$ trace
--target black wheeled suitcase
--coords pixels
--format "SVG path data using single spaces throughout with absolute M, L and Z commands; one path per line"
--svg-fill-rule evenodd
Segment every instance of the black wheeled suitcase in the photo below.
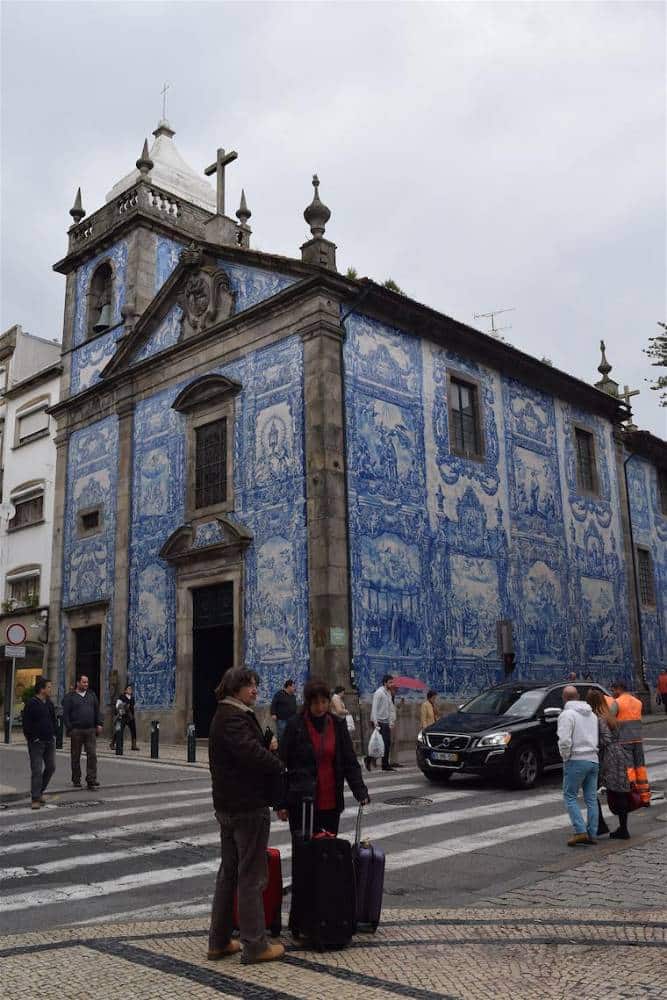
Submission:
M 356 929 L 356 902 L 355 879 L 351 844 L 347 841 L 327 834 L 313 836 L 314 805 L 312 799 L 304 799 L 302 809 L 302 833 L 293 837 L 292 866 L 292 885 L 289 927 L 294 936 L 302 938 L 317 950 L 340 949 L 348 945 Z
M 368 929 L 374 932 L 379 924 L 382 906 L 385 866 L 385 856 L 384 851 L 361 839 L 361 828 L 363 807 L 360 803 L 357 818 L 355 840 L 353 851 L 353 863 L 355 872 L 357 904 L 356 918 L 359 929 Z

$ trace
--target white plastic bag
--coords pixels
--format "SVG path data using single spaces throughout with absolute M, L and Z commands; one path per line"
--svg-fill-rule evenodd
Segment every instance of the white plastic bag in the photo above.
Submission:
M 374 758 L 380 758 L 384 756 L 385 750 L 384 741 L 379 729 L 374 729 L 370 737 L 368 747 L 368 756 Z
M 350 733 L 354 733 L 355 729 L 355 723 L 353 717 L 350 713 L 347 713 L 345 717 L 347 728 Z

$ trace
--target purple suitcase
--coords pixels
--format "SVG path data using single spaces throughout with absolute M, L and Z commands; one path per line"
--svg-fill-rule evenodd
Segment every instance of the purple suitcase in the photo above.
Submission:
M 385 865 L 385 852 L 361 839 L 361 825 L 363 808 L 360 804 L 358 811 L 353 856 L 356 884 L 357 906 L 357 924 L 360 929 L 368 928 L 374 932 L 379 924 L 382 906 Z

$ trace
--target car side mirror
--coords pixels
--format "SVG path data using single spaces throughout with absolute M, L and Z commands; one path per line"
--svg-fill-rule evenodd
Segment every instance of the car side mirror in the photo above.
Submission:
M 557 707 L 548 707 L 543 710 L 543 716 L 546 721 L 550 720 L 555 719 L 560 715 L 562 710 Z

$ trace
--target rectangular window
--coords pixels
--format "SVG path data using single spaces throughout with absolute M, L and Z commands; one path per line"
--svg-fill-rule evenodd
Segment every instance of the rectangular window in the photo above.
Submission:
M 481 458 L 483 454 L 479 416 L 478 387 L 452 376 L 449 385 L 449 411 L 451 440 L 450 445 L 452 450 L 462 455 Z
M 575 427 L 575 433 L 578 487 L 582 492 L 594 494 L 598 492 L 594 437 L 591 432 Z
M 655 606 L 655 593 L 652 561 L 650 551 L 647 549 L 637 547 L 637 566 L 640 600 L 641 606 Z
M 45 407 L 31 412 L 17 418 L 18 423 L 17 444 L 21 445 L 48 432 L 49 426 L 49 417 Z
M 658 468 L 657 471 L 658 483 L 659 505 L 661 513 L 665 516 L 667 516 L 667 469 L 663 468 Z
M 15 511 L 15 515 L 8 523 L 8 530 L 15 530 L 43 521 L 43 504 L 44 498 L 42 493 L 38 495 L 26 498 L 13 500 Z
M 8 599 L 13 602 L 15 607 L 26 607 L 37 606 L 39 602 L 40 579 L 39 574 L 35 574 L 17 579 L 8 581 Z
M 227 419 L 223 418 L 195 428 L 195 507 L 199 509 L 225 502 L 227 494 L 226 468 L 227 464 Z

